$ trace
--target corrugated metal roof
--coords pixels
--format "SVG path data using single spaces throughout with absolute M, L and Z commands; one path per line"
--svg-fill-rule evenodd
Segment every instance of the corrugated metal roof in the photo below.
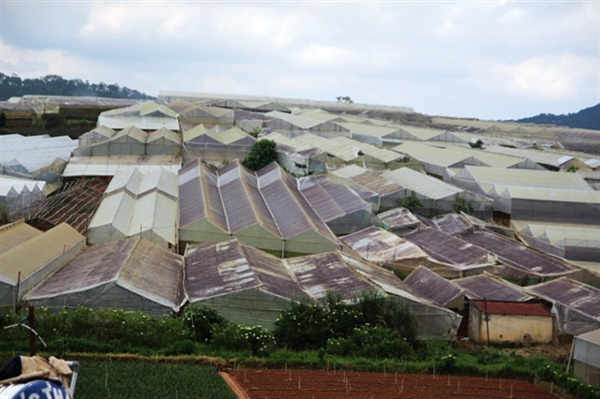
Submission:
M 464 294 L 464 290 L 441 276 L 423 266 L 418 266 L 403 282 L 421 296 L 430 300 L 439 306 L 444 307 L 451 302 L 460 297 Z
M 466 234 L 462 236 L 464 240 L 487 250 L 495 254 L 501 262 L 510 266 L 518 269 L 524 273 L 542 276 L 559 276 L 574 273 L 576 270 L 564 261 L 528 247 L 511 240 L 489 232 L 480 232 L 476 233 Z
M 465 267 L 479 265 L 488 265 L 494 263 L 490 258 L 488 252 L 479 246 L 474 245 L 457 237 L 452 236 L 434 228 L 426 228 L 408 234 L 402 237 L 418 246 L 436 260 L 459 267 L 463 266 Z
M 417 246 L 406 240 L 394 234 L 377 227 L 372 226 L 354 233 L 341 237 L 340 241 L 358 253 L 363 258 L 369 261 L 381 264 L 410 259 L 426 258 L 428 255 Z
M 7 282 L 13 285 L 17 283 L 19 271 L 21 274 L 21 279 L 25 279 L 42 267 L 53 261 L 75 247 L 81 245 L 85 246 L 85 237 L 65 223 L 63 223 L 19 245 L 0 254 L 0 280 Z
M 481 311 L 488 314 L 512 315 L 531 316 L 539 316 L 552 317 L 552 314 L 539 303 L 507 302 L 484 301 L 472 301 L 477 307 Z
M 484 272 L 483 274 L 452 280 L 452 283 L 457 285 L 461 288 L 465 290 L 465 295 L 469 298 L 475 300 L 501 301 L 524 302 L 528 301 L 532 299 L 523 288 L 511 283 L 507 281 Z
M 590 317 L 600 322 L 600 290 L 591 286 L 565 277 L 525 288 L 528 292 L 555 304 L 560 304 Z
M 465 191 L 435 178 L 405 167 L 394 170 L 388 170 L 382 173 L 383 176 L 389 180 L 427 198 L 436 199 L 440 199 L 454 196 L 462 193 Z
M 15 222 L 13 223 L 0 226 L 0 254 L 6 251 L 18 246 L 27 241 L 42 234 L 43 232 L 23 222 Z

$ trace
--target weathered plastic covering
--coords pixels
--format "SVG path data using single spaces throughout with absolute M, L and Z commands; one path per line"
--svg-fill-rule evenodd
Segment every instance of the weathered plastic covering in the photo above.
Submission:
M 464 289 L 465 294 L 469 299 L 474 300 L 506 301 L 517 302 L 525 302 L 534 299 L 524 289 L 503 279 L 485 272 L 482 274 L 476 275 L 452 280 L 452 283 Z
M 88 306 L 94 308 L 111 308 L 143 310 L 152 314 L 163 314 L 179 310 L 186 299 L 182 289 L 183 271 L 183 257 L 162 248 L 142 238 L 136 237 L 113 242 L 95 245 L 86 249 L 29 293 L 24 299 L 34 300 L 39 304 L 53 308 L 67 308 L 81 306 Z
M 372 226 L 340 238 L 344 244 L 358 253 L 363 258 L 371 262 L 382 264 L 400 262 L 407 260 L 418 260 L 427 258 L 427 253 L 422 250 L 416 245 L 394 234 L 384 230 L 378 227 Z
M 44 170 L 54 164 L 57 158 L 65 162 L 69 160 L 72 152 L 77 146 L 77 140 L 73 140 L 66 136 L 52 137 L 47 135 L 33 136 L 23 136 L 16 134 L 0 135 L 0 166 L 4 169 L 4 173 L 14 175 L 31 178 L 36 177 Z
M 145 173 L 151 170 L 165 168 L 176 173 L 181 169 L 182 161 L 181 156 L 167 155 L 121 155 L 117 156 L 75 156 L 71 158 L 62 175 L 64 177 L 89 176 L 113 176 L 121 171 L 136 168 L 141 172 Z
M 592 384 L 597 383 L 597 377 L 595 382 L 592 377 L 589 376 L 598 375 L 598 370 L 600 367 L 600 329 L 596 329 L 576 336 L 574 337 L 573 352 L 573 359 L 582 363 L 591 368 L 589 375 L 578 375 L 577 367 L 574 371 L 574 375 L 588 383 Z
M 116 240 L 127 237 L 140 235 L 165 247 L 176 244 L 177 194 L 178 196 L 177 175 L 165 169 L 161 169 L 145 174 L 135 170 L 118 174 L 108 187 L 103 200 L 97 210 L 88 228 L 88 241 L 94 244 Z
M 144 130 L 156 130 L 165 127 L 165 128 L 178 131 L 179 125 L 178 114 L 165 106 L 150 101 L 133 105 L 128 107 L 102 112 L 98 118 L 98 126 L 103 125 L 113 129 L 123 129 L 132 125 Z
M 434 303 L 439 306 L 445 307 L 449 304 L 464 300 L 464 289 L 459 287 L 448 280 L 440 276 L 436 273 L 423 266 L 418 266 L 403 282 L 419 295 L 430 300 Z
M 432 221 L 438 229 L 442 231 L 447 234 L 452 235 L 460 234 L 468 231 L 471 232 L 473 231 L 473 225 L 470 219 L 466 215 L 459 213 L 453 213 L 445 215 L 439 217 L 433 218 Z
M 377 216 L 381 221 L 387 225 L 389 230 L 396 232 L 401 231 L 405 232 L 405 233 L 418 227 L 421 225 L 421 221 L 406 208 L 399 207 L 378 214 Z
M 400 199 L 400 195 L 405 191 L 404 187 L 393 182 L 383 177 L 377 172 L 355 165 L 349 165 L 342 168 L 330 171 L 330 174 L 338 177 L 348 182 L 352 186 L 359 188 L 365 188 L 373 191 L 382 196 L 388 196 L 397 195 Z
M 182 240 L 190 240 L 185 237 L 198 237 L 190 241 L 204 241 L 211 238 L 202 238 L 211 230 L 222 238 L 233 235 L 243 240 L 263 240 L 259 247 L 270 249 L 281 249 L 287 242 L 302 241 L 305 234 L 315 235 L 324 246 L 334 250 L 337 246 L 337 239 L 298 189 L 295 179 L 283 172 L 275 162 L 256 172 L 252 172 L 243 167 L 239 161 L 235 160 L 217 171 L 211 169 L 197 161 L 190 163 L 183 168 L 179 176 L 179 223 Z M 244 231 L 254 226 L 259 229 L 253 232 L 254 237 L 246 236 Z M 204 226 L 203 222 L 208 222 L 212 227 Z
M 47 184 L 46 181 L 40 180 L 35 180 L 23 179 L 4 175 L 0 175 L 0 201 L 7 209 L 10 215 L 29 206 L 36 201 L 45 198 Z
M 565 277 L 528 287 L 524 287 L 526 291 L 553 304 L 552 312 L 555 316 L 557 321 L 559 332 L 562 334 L 579 335 L 600 328 L 600 290 L 591 286 Z
M 487 250 L 463 240 L 433 228 L 427 228 L 407 234 L 403 236 L 406 240 L 418 246 L 422 249 L 430 256 L 436 260 L 462 268 L 479 267 L 494 264 L 495 260 L 490 256 Z
M 116 131 L 105 126 L 98 126 L 90 131 L 85 133 L 79 137 L 79 148 L 88 147 L 94 144 L 108 140 L 116 134 Z
M 435 200 L 445 199 L 451 197 L 462 194 L 464 190 L 443 182 L 438 179 L 405 167 L 400 169 L 385 171 L 382 175 L 389 180 L 421 196 Z
M 175 199 L 178 195 L 178 175 L 164 168 L 158 168 L 143 174 L 136 167 L 128 170 L 117 173 L 113 178 L 105 191 L 105 195 L 109 195 L 121 191 L 126 191 L 135 197 L 140 197 L 151 191 L 159 191 Z
M 43 232 L 22 221 L 18 221 L 0 226 L 0 254 L 4 252 L 20 245 L 29 240 L 42 234 Z
M 267 122 L 267 126 L 272 126 L 276 128 L 280 128 L 284 126 L 277 121 L 283 121 L 293 129 L 291 130 L 314 130 L 337 131 L 347 132 L 349 130 L 340 126 L 334 125 L 330 122 L 324 122 L 321 120 L 311 118 L 279 111 L 271 111 L 265 115 L 273 119 Z
M 512 155 L 495 153 L 486 151 L 479 149 L 474 149 L 469 147 L 451 146 L 446 148 L 455 152 L 459 152 L 470 155 L 477 158 L 482 162 L 492 167 L 507 168 L 529 169 L 538 170 L 545 170 L 543 167 L 525 158 Z
M 567 163 L 575 159 L 573 156 L 557 153 L 539 150 L 516 148 L 511 148 L 495 145 L 490 145 L 485 148 L 485 152 L 515 156 L 528 159 L 542 165 L 547 165 L 558 168 L 562 167 Z
M 542 252 L 509 239 L 490 232 L 479 232 L 462 235 L 462 239 L 472 244 L 482 248 L 494 254 L 504 264 L 519 271 L 525 275 L 533 275 L 543 277 L 559 277 L 575 273 L 577 270 L 563 260 L 554 257 Z

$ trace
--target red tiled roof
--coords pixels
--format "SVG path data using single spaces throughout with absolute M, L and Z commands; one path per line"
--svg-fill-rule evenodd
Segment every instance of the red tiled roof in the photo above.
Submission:
M 517 315 L 544 316 L 552 317 L 551 313 L 544 308 L 541 304 L 537 303 L 506 302 L 497 302 L 487 301 L 487 314 L 494 314 Z M 484 301 L 474 301 L 475 305 L 483 312 L 486 312 L 486 305 Z

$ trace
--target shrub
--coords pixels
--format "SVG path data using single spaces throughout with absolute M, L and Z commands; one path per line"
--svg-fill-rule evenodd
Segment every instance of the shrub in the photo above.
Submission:
M 329 339 L 327 342 L 327 352 L 333 355 L 344 356 L 350 355 L 371 358 L 394 358 L 398 359 L 412 357 L 413 353 L 413 349 L 406 339 L 401 337 L 399 333 L 386 327 L 378 326 L 371 326 L 366 324 L 354 329 L 353 333 L 346 338 Z
M 44 122 L 44 127 L 47 129 L 56 128 L 62 126 L 63 122 L 63 118 L 60 114 L 56 113 L 44 113 L 42 117 L 42 118 Z
M 410 195 L 400 200 L 399 203 L 400 207 L 406 208 L 407 209 L 412 212 L 418 208 L 420 208 L 423 206 L 419 198 L 414 195 Z
M 183 314 L 183 319 L 188 328 L 191 330 L 193 338 L 195 342 L 210 342 L 212 338 L 214 329 L 219 328 L 223 328 L 227 325 L 227 321 L 214 309 L 207 306 L 200 306 L 190 305 L 185 308 Z
M 212 343 L 214 347 L 234 351 L 248 351 L 254 356 L 267 356 L 275 347 L 276 342 L 273 333 L 259 326 L 246 326 L 232 323 L 223 329 L 216 330 L 213 334 L 213 339 Z
M 244 160 L 242 164 L 251 170 L 256 171 L 269 164 L 277 159 L 276 144 L 274 141 L 270 140 L 262 139 L 253 144 L 246 158 Z

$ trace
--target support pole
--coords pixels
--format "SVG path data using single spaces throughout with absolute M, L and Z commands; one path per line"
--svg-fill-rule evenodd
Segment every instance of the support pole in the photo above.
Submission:
M 35 333 L 33 332 L 35 328 L 35 317 L 34 306 L 31 302 L 28 306 L 28 321 L 30 329 L 29 338 L 30 356 L 32 357 L 36 355 L 35 341 L 36 339 Z
M 487 300 L 484 296 L 484 303 L 485 311 L 485 315 L 484 315 L 486 323 L 487 339 L 487 345 L 489 348 L 490 343 L 489 328 L 489 318 L 487 304 Z

